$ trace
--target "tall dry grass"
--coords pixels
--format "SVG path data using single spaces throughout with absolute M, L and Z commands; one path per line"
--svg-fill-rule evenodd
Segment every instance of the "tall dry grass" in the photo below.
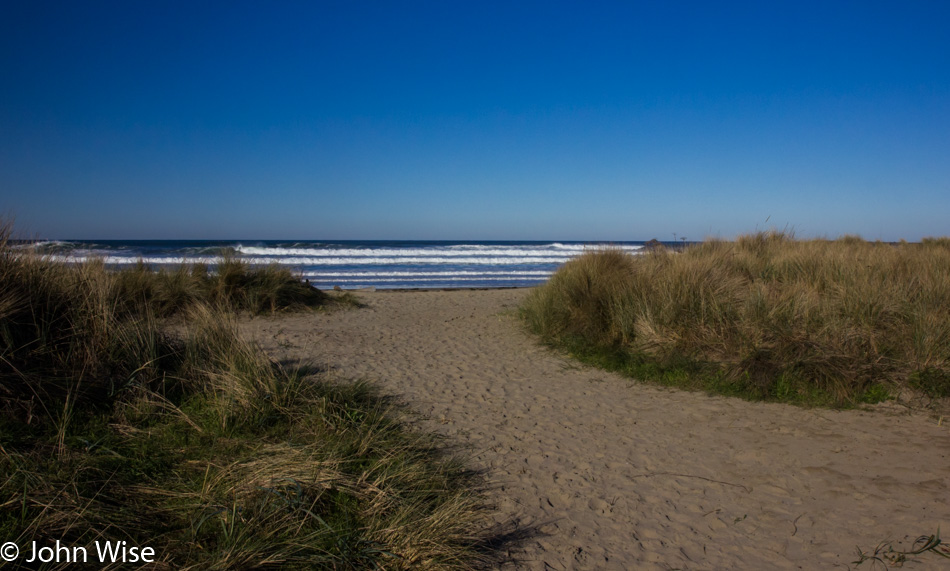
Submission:
M 155 548 L 158 568 L 240 569 L 261 567 L 347 569 L 469 568 L 486 557 L 485 519 L 475 477 L 441 449 L 437 438 L 410 428 L 401 410 L 366 383 L 347 383 L 304 368 L 282 368 L 237 334 L 234 310 L 270 311 L 297 304 L 299 289 L 287 286 L 287 274 L 270 270 L 257 274 L 237 260 L 226 260 L 213 275 L 200 266 L 155 273 L 142 266 L 114 273 L 98 262 L 66 266 L 9 245 L 9 227 L 0 229 L 0 537 L 18 544 L 25 556 L 29 543 L 92 547 L 93 541 L 127 541 L 129 545 Z M 166 327 L 161 316 L 178 315 L 173 328 Z M 64 562 L 47 568 L 68 568 Z
M 853 236 L 837 240 L 796 240 L 786 233 L 766 232 L 741 237 L 735 242 L 711 240 L 679 252 L 657 249 L 636 257 L 612 250 L 590 253 L 564 265 L 547 283 L 532 293 L 521 310 L 530 328 L 552 343 L 568 346 L 580 354 L 630 367 L 632 371 L 731 393 L 806 402 L 832 402 L 839 405 L 879 399 L 911 386 L 932 396 L 950 396 L 950 240 L 945 238 L 898 244 L 870 243 Z
M 183 264 L 174 268 L 151 269 L 143 263 L 118 271 L 104 272 L 112 282 L 109 287 L 113 301 L 126 311 L 138 311 L 147 306 L 155 316 L 166 317 L 186 310 L 193 305 L 203 303 L 218 306 L 231 311 L 245 311 L 256 314 L 320 306 L 333 301 L 327 294 L 305 283 L 289 269 L 278 265 L 254 266 L 237 257 L 224 255 L 210 268 L 204 264 Z M 83 263 L 98 272 L 105 269 L 101 260 Z

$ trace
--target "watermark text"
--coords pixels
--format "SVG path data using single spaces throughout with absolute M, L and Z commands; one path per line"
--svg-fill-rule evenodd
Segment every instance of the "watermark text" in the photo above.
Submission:
M 51 544 L 42 544 L 33 540 L 23 551 L 15 542 L 7 542 L 0 546 L 0 557 L 3 561 L 10 562 L 19 560 L 26 563 L 135 563 L 150 563 L 155 561 L 155 550 L 151 547 L 134 546 L 125 541 L 95 541 L 92 547 L 74 546 L 68 546 L 58 540 Z

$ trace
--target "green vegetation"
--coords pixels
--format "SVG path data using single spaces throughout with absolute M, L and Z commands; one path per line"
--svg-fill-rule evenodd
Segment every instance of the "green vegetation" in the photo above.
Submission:
M 246 311 L 254 314 L 321 306 L 334 300 L 330 296 L 304 283 L 288 269 L 275 264 L 261 267 L 253 267 L 241 259 L 231 256 L 222 256 L 211 273 L 205 264 L 182 265 L 174 269 L 153 270 L 143 263 L 119 272 L 110 273 L 108 279 L 113 281 L 110 292 L 112 299 L 124 313 L 140 313 L 146 310 L 158 317 L 167 317 L 184 311 L 196 304 L 208 304 L 232 311 Z M 101 272 L 102 261 L 87 263 L 87 271 Z
M 919 536 L 913 543 L 909 550 L 901 550 L 895 549 L 892 542 L 886 541 L 877 545 L 873 552 L 866 552 L 858 547 L 857 552 L 858 559 L 852 562 L 855 566 L 859 566 L 866 562 L 870 561 L 873 568 L 880 567 L 888 570 L 888 563 L 896 567 L 902 567 L 904 563 L 915 560 L 915 556 L 931 553 L 950 560 L 950 545 L 943 543 L 939 536 L 939 527 L 936 533 L 928 536 Z
M 928 239 L 919 244 L 868 243 L 858 238 L 799 241 L 784 233 L 770 232 L 740 237 L 736 242 L 708 241 L 675 253 L 659 247 L 637 257 L 613 250 L 589 253 L 564 265 L 545 285 L 532 292 L 521 309 L 527 325 L 548 343 L 565 349 L 585 361 L 664 384 L 752 398 L 840 406 L 880 401 L 909 388 L 934 398 L 950 396 L 950 238 Z
M 158 568 L 240 569 L 261 567 L 351 569 L 378 568 L 469 568 L 484 558 L 483 515 L 472 474 L 441 451 L 437 438 L 409 428 L 402 413 L 366 383 L 340 383 L 306 368 L 280 368 L 236 333 L 234 309 L 257 312 L 327 303 L 327 297 L 278 268 L 251 269 L 238 260 L 224 259 L 213 273 L 199 266 L 155 273 L 142 266 L 114 273 L 98 262 L 73 265 L 59 264 L 8 244 L 8 228 L 0 234 L 0 538 L 20 544 L 22 556 L 29 544 L 85 546 L 94 554 L 93 541 L 120 541 L 154 549 Z M 178 315 L 170 326 L 163 316 Z

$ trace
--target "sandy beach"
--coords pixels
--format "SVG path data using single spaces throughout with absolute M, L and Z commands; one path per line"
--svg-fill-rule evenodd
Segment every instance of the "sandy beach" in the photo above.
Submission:
M 950 421 L 893 405 L 864 410 L 807 409 L 656 388 L 573 362 L 543 347 L 522 329 L 515 312 L 527 289 L 435 291 L 359 292 L 365 308 L 254 319 L 243 324 L 244 332 L 278 359 L 301 359 L 330 367 L 345 378 L 369 378 L 425 416 L 426 426 L 444 433 L 470 454 L 474 467 L 485 472 L 498 524 L 515 523 L 532 536 L 509 547 L 508 569 L 825 569 L 854 567 L 857 547 L 869 551 L 888 540 L 898 549 L 909 549 L 915 538 L 942 530 L 950 538 Z M 903 565 L 908 569 L 950 569 L 950 561 L 928 552 Z

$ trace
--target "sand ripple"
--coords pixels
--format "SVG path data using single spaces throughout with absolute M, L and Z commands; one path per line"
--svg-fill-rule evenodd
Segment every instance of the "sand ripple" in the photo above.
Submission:
M 543 532 L 511 552 L 511 569 L 699 569 L 846 568 L 855 558 L 856 545 L 868 550 L 887 539 L 906 549 L 918 535 L 934 533 L 940 525 L 950 539 L 950 429 L 929 417 L 892 410 L 858 411 L 805 410 L 785 405 L 755 403 L 640 385 L 618 376 L 575 364 L 541 347 L 521 329 L 513 313 L 526 290 L 361 293 L 366 309 L 253 320 L 247 330 L 272 352 L 328 363 L 350 378 L 371 377 L 430 418 L 429 424 L 472 449 L 475 463 L 487 470 L 499 522 L 512 519 Z M 904 566 L 911 569 L 948 568 L 946 561 L 930 553 Z

